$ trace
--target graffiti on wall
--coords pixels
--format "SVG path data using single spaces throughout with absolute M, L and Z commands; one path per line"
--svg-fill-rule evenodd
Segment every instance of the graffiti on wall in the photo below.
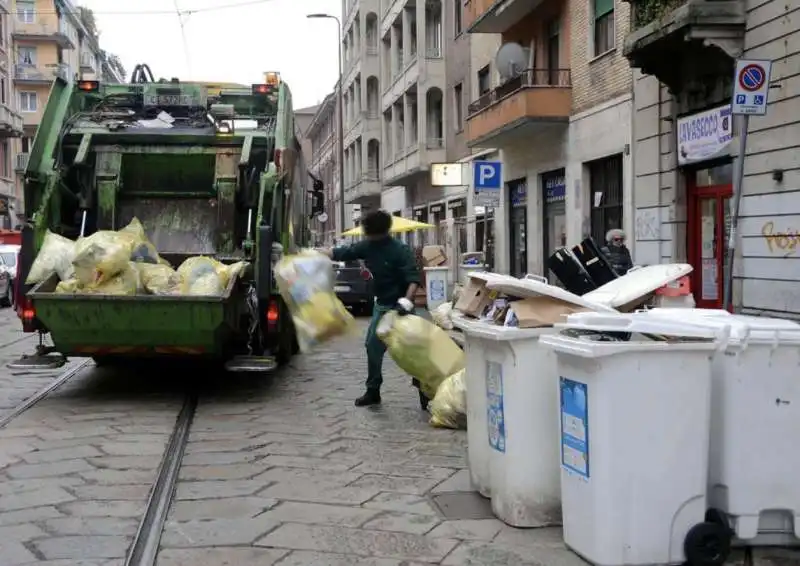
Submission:
M 637 209 L 635 216 L 635 241 L 660 240 L 660 227 L 659 208 L 648 208 L 646 209 Z
M 800 229 L 789 227 L 780 229 L 772 219 L 763 224 L 761 231 L 762 236 L 766 242 L 769 252 L 773 254 L 780 254 L 784 257 L 788 257 L 797 253 L 798 245 L 800 245 Z

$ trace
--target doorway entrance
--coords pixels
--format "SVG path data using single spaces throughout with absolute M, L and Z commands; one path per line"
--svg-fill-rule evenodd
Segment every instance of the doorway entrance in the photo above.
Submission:
M 686 183 L 689 190 L 688 225 L 688 254 L 689 260 L 694 269 L 691 280 L 693 293 L 698 307 L 718 309 L 723 308 L 723 298 L 725 264 L 727 255 L 731 221 L 730 202 L 732 195 L 732 184 L 699 185 L 705 176 L 690 173 Z
M 509 198 L 509 240 L 510 262 L 510 274 L 514 277 L 524 277 L 527 273 L 527 182 L 526 178 L 511 181 L 507 183 L 507 190 Z

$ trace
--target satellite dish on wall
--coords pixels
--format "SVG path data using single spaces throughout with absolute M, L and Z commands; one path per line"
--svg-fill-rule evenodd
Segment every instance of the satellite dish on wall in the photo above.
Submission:
M 518 43 L 506 43 L 500 47 L 495 57 L 495 65 L 502 79 L 507 80 L 518 76 L 527 68 L 528 58 L 523 48 Z

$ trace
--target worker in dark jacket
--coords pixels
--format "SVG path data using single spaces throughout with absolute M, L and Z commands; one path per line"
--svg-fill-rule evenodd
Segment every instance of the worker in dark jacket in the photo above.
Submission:
M 356 406 L 376 405 L 381 403 L 380 389 L 383 381 L 382 372 L 382 364 L 386 347 L 376 334 L 376 329 L 381 318 L 387 311 L 394 310 L 402 315 L 414 313 L 414 297 L 420 282 L 420 275 L 412 250 L 404 243 L 390 235 L 392 216 L 385 211 L 379 210 L 370 213 L 363 219 L 362 228 L 366 239 L 352 245 L 333 248 L 327 252 L 334 261 L 351 261 L 362 260 L 372 274 L 374 283 L 375 303 L 365 342 L 368 368 L 365 394 L 354 401 Z
M 606 240 L 607 244 L 601 250 L 609 261 L 615 272 L 620 276 L 625 275 L 633 266 L 633 264 L 630 252 L 626 245 L 626 235 L 624 231 L 620 229 L 610 229 L 606 235 Z

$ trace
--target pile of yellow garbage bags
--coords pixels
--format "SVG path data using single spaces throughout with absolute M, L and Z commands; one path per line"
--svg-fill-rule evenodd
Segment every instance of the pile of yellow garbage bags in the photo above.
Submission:
M 420 390 L 429 398 L 434 399 L 429 406 L 432 425 L 450 428 L 465 428 L 466 400 L 464 381 L 465 356 L 463 351 L 441 327 L 419 316 L 413 315 L 401 316 L 391 310 L 383 316 L 376 330 L 378 337 L 386 344 L 388 353 L 399 367 L 420 383 Z
M 48 231 L 25 284 L 36 284 L 56 274 L 60 280 L 54 292 L 62 294 L 132 295 L 140 294 L 196 296 L 223 296 L 232 278 L 238 277 L 248 264 L 244 261 L 228 265 L 206 256 L 191 256 L 175 270 L 157 251 L 147 237 L 140 221 L 134 218 L 128 225 L 117 231 L 100 231 L 74 241 Z
M 283 257 L 275 268 L 275 276 L 279 291 L 291 314 L 301 352 L 307 352 L 318 344 L 348 332 L 354 327 L 354 319 L 334 293 L 335 280 L 332 261 L 324 254 L 311 250 L 302 250 L 297 254 Z

